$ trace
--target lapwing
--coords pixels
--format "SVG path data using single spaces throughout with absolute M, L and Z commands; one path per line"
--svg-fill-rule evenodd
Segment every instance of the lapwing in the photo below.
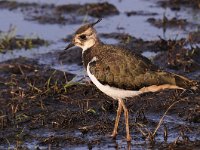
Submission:
M 126 140 L 131 141 L 129 126 L 128 111 L 123 100 L 125 98 L 137 96 L 143 93 L 150 92 L 154 92 L 165 89 L 184 89 L 194 85 L 196 82 L 179 75 L 161 70 L 145 57 L 127 49 L 118 46 L 105 44 L 98 38 L 97 33 L 94 27 L 101 19 L 93 23 L 89 23 L 82 26 L 76 31 L 69 45 L 64 49 L 66 50 L 74 46 L 82 47 L 82 58 L 83 64 L 86 69 L 87 73 L 91 80 L 97 87 L 101 91 L 114 99 L 118 100 L 118 105 L 117 114 L 113 131 L 111 135 L 114 139 L 116 137 L 118 125 L 121 113 L 123 108 L 125 121 L 126 129 Z

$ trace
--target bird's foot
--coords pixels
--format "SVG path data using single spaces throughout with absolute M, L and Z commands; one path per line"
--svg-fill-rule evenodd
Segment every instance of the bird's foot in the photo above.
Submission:
M 110 135 L 114 140 L 116 138 L 117 134 L 117 132 L 113 131 L 114 132 Z
M 131 142 L 132 138 L 131 139 L 130 133 L 129 136 L 128 134 L 126 138 L 127 142 Z

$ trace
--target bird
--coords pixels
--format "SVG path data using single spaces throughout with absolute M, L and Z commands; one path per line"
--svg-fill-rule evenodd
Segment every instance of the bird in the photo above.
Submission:
M 151 92 L 155 92 L 166 89 L 181 89 L 183 90 L 195 85 L 196 85 L 196 82 L 185 77 L 177 74 L 165 71 L 161 69 L 155 65 L 147 58 L 137 53 L 126 48 L 115 45 L 105 44 L 101 41 L 96 32 L 95 25 L 103 19 L 99 19 L 95 22 L 85 24 L 78 28 L 69 43 L 64 50 L 67 50 L 75 46 L 82 48 L 82 58 L 83 64 L 86 70 L 89 77 L 93 83 L 98 89 L 107 95 L 118 101 L 117 114 L 115 120 L 114 128 L 112 132 L 111 137 L 116 138 L 117 134 L 118 126 L 122 109 L 124 113 L 126 132 L 126 138 L 127 142 L 131 142 L 131 137 L 129 127 L 129 123 L 128 110 L 124 102 L 124 99 L 137 96 L 144 93 Z

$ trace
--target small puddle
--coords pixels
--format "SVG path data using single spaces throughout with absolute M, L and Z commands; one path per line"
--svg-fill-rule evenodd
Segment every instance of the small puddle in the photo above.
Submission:
M 142 53 L 142 55 L 150 59 L 152 59 L 159 53 L 148 51 L 146 51 Z

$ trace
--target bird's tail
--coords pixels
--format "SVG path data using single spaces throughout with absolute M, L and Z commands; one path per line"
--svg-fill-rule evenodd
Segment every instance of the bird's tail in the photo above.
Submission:
M 200 84 L 198 81 L 191 80 L 187 78 L 180 75 L 174 74 L 176 85 L 185 89 L 191 89 L 196 91 L 197 90 L 200 88 L 199 86 Z

